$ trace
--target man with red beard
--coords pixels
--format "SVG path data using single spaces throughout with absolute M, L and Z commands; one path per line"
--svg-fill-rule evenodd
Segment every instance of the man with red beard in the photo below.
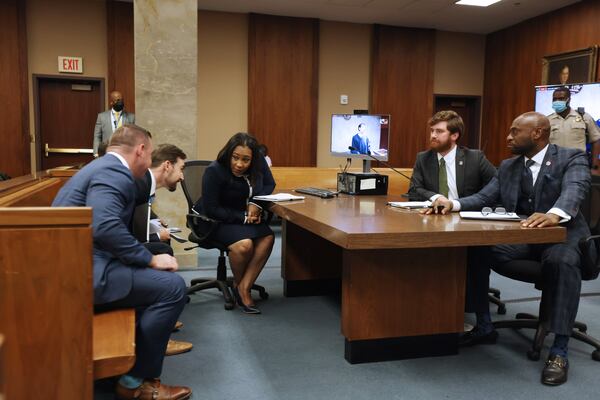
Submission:
M 480 150 L 474 150 L 456 145 L 464 129 L 463 119 L 455 111 L 438 111 L 428 122 L 430 129 L 430 149 L 419 153 L 414 167 L 409 192 L 410 199 L 414 201 L 434 201 L 439 198 L 454 200 L 476 193 L 489 182 L 496 172 L 494 167 Z
M 496 170 L 481 151 L 457 146 L 457 142 L 464 130 L 464 124 L 462 119 L 455 111 L 439 111 L 428 122 L 430 129 L 430 149 L 419 153 L 414 167 L 409 192 L 410 200 L 417 201 L 447 202 L 454 203 L 455 210 L 461 207 L 456 200 L 478 193 L 495 176 Z M 481 296 L 480 290 L 488 290 L 470 283 L 468 274 L 465 297 L 465 312 L 476 313 L 478 330 L 461 338 L 461 345 L 469 346 L 481 343 L 495 343 L 498 333 L 494 331 L 487 304 L 487 291 L 484 294 L 486 301 L 482 303 L 474 301 Z M 467 255 L 470 265 L 476 265 L 479 256 L 477 248 L 470 248 Z

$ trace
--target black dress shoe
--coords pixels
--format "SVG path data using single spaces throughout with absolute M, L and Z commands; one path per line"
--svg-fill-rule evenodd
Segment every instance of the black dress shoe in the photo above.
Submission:
M 459 345 L 465 347 L 472 346 L 480 344 L 495 344 L 497 341 L 499 335 L 497 331 L 493 330 L 488 333 L 481 333 L 476 326 L 475 328 L 470 331 L 465 333 L 460 337 L 459 341 Z
M 569 365 L 567 358 L 557 355 L 550 355 L 542 372 L 542 383 L 546 385 L 557 386 L 567 382 Z
M 240 308 L 241 311 L 247 314 L 261 314 L 260 310 L 254 306 L 249 306 L 245 304 L 244 304 L 238 291 L 237 288 L 233 287 L 232 286 L 232 290 L 235 297 L 237 303 Z

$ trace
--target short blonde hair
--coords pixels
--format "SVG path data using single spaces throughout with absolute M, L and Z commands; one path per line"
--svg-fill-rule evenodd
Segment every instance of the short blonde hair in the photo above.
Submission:
M 147 130 L 143 128 L 136 125 L 130 124 L 126 124 L 116 129 L 111 137 L 109 142 L 108 147 L 133 147 L 140 143 L 149 141 L 152 137 L 151 133 Z

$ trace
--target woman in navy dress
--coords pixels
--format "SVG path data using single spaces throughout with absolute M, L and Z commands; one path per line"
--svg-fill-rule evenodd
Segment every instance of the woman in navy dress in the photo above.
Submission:
M 208 166 L 203 176 L 202 189 L 202 197 L 194 206 L 199 212 L 221 222 L 211 237 L 216 241 L 223 243 L 228 247 L 230 264 L 234 277 L 234 285 L 233 292 L 242 311 L 255 314 L 260 313 L 251 297 L 250 290 L 264 266 L 271 252 L 274 241 L 274 233 L 263 219 L 261 202 L 252 200 L 254 196 L 271 194 L 275 186 L 272 174 L 259 150 L 259 143 L 252 135 L 245 133 L 236 133 L 227 143 L 219 153 L 217 159 Z

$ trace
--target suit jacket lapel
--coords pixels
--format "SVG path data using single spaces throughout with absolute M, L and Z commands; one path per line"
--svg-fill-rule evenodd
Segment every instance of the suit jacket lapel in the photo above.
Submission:
M 501 191 L 503 200 L 506 199 L 503 204 L 507 211 L 514 212 L 517 207 L 518 197 L 520 193 L 520 188 L 524 165 L 523 155 L 514 159 L 509 167 L 509 171 L 507 171 L 508 176 L 506 181 L 501 183 Z
M 556 149 L 556 145 L 549 145 L 548 149 L 545 155 L 534 186 L 535 196 L 535 205 L 536 209 L 541 198 L 541 194 L 543 189 L 545 175 L 551 170 L 554 159 L 555 161 Z
M 457 192 L 459 197 L 463 197 L 464 184 L 465 162 L 465 156 L 463 148 L 457 148 L 455 160 L 456 183 L 457 187 Z
M 439 165 L 437 157 L 437 153 L 431 150 L 428 153 L 428 157 L 426 161 L 426 171 L 430 174 L 429 177 L 430 181 L 433 182 L 432 191 L 439 194 Z

